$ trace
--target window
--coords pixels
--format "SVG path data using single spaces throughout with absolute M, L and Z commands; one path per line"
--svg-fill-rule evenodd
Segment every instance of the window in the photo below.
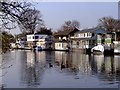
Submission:
M 63 47 L 63 42 L 61 45 L 62 49 Z
M 92 36 L 95 36 L 94 32 L 93 34 L 92 32 Z
M 87 33 L 87 38 L 89 35 L 89 33 Z
M 61 40 L 61 37 L 59 37 L 59 40 Z
M 63 40 L 66 40 L 66 37 L 63 37 Z
M 34 35 L 33 38 L 34 40 Z
M 89 45 L 91 45 L 91 40 L 89 40 Z
M 77 42 L 77 45 L 79 45 L 79 42 Z
M 91 33 L 88 33 L 88 36 L 91 36 Z
M 60 42 L 59 44 L 59 48 L 61 46 Z
M 85 38 L 85 34 L 84 32 L 84 36 Z
M 35 36 L 35 39 L 38 39 L 39 37 L 40 36 Z
M 28 39 L 31 39 L 31 36 L 29 36 Z
M 49 41 L 49 38 L 45 38 L 45 41 Z

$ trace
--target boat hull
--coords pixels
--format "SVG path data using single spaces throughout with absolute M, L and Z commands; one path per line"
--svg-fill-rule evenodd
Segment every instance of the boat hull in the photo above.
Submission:
M 100 55 L 104 53 L 98 50 L 93 50 L 93 54 L 95 54 Z

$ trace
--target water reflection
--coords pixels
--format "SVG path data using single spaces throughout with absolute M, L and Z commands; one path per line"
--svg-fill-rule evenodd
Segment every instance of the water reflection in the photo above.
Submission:
M 77 52 L 72 53 L 70 52 L 65 53 L 63 52 L 56 52 L 55 55 L 56 53 L 55 57 L 56 55 L 56 61 L 60 63 L 61 63 L 62 66 L 60 66 L 64 68 L 68 68 L 72 69 L 70 70 L 74 72 L 78 72 L 82 73 L 81 72 L 85 74 L 88 74 L 97 75 L 99 79 L 103 80 L 112 81 L 119 81 L 120 79 L 120 61 L 119 63 L 120 57 L 118 56 L 114 56 L 116 57 L 112 56 L 96 55 L 89 55 L 81 54 Z
M 27 51 L 29 52 L 24 52 L 23 56 L 20 56 L 24 58 L 22 59 L 21 57 L 22 62 L 21 60 L 22 66 L 21 72 L 22 74 L 22 79 L 21 77 L 22 83 L 23 83 L 29 87 L 35 87 L 39 85 L 40 85 L 45 69 L 53 67 L 54 54 L 51 52 L 37 52 Z
M 22 78 L 23 82 L 21 82 L 25 84 L 29 87 L 32 87 L 30 86 L 35 87 L 37 86 L 35 85 L 40 85 L 40 80 L 42 77 L 43 72 L 44 74 L 44 62 L 42 59 L 40 63 L 40 61 L 39 58 L 36 53 L 37 52 L 26 52 L 28 53 L 24 52 L 26 53 L 24 54 L 26 58 L 26 59 L 20 59 L 22 60 L 21 63 L 23 63 L 22 66 L 22 72 L 21 70 L 22 74 Z M 44 57 L 44 54 L 42 54 L 43 56 L 41 57 Z M 24 56 L 22 57 L 24 58 Z
M 22 55 L 25 55 L 21 57 L 25 58 L 26 56 L 26 60 L 22 61 L 23 64 L 22 64 L 24 68 L 22 72 L 24 72 L 24 84 L 25 82 L 28 86 L 32 86 L 40 85 L 40 83 L 42 80 L 44 73 L 45 69 L 52 68 L 58 68 L 55 70 L 61 71 L 61 73 L 66 73 L 77 76 L 75 78 L 75 79 L 79 79 L 79 74 L 95 75 L 101 80 L 105 81 L 109 81 L 109 83 L 115 83 L 120 80 L 119 75 L 120 77 L 120 64 L 119 59 L 120 57 L 108 56 L 104 57 L 103 55 L 87 55 L 76 52 L 61 52 L 55 51 L 57 52 L 24 52 L 27 53 Z
M 96 75 L 100 80 L 107 81 L 111 81 L 108 83 L 115 83 L 119 81 L 120 79 L 120 56 L 112 56 L 96 55 L 87 55 L 76 52 L 72 53 L 74 52 L 55 52 L 55 61 L 57 64 L 58 65 L 62 64 L 61 65 L 61 70 L 64 69 L 68 70 L 67 68 L 71 69 L 69 70 L 76 73 L 77 75 L 77 73 L 81 73 L 91 75 Z M 115 82 L 112 82 L 113 81 Z
M 87 76 L 96 78 L 100 81 L 105 81 L 106 84 L 111 84 L 118 83 L 118 82 L 120 79 L 120 56 L 113 56 L 95 55 L 88 55 L 78 52 L 71 52 L 51 51 L 53 52 L 47 51 L 38 52 L 28 51 L 21 51 L 21 53 L 18 53 L 19 57 L 20 58 L 16 58 L 20 61 L 21 64 L 15 68 L 20 67 L 20 73 L 21 77 L 20 81 L 24 87 L 40 87 L 46 77 L 45 78 L 45 73 L 47 70 L 51 70 L 50 71 L 54 69 L 55 71 L 54 76 L 57 72 L 57 74 L 65 74 L 69 76 L 74 76 L 74 80 L 83 79 L 87 74 Z M 81 82 L 80 80 L 79 83 Z M 82 75 L 83 77 L 81 77 Z

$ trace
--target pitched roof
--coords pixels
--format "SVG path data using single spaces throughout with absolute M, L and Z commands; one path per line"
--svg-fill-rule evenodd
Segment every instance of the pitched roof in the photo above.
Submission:
M 91 28 L 89 29 L 84 29 L 80 31 L 79 31 L 75 33 L 84 33 L 88 32 L 95 33 L 108 33 L 110 32 L 102 28 Z

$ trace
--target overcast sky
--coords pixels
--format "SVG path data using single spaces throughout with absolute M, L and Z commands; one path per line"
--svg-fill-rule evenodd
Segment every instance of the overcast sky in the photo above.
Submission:
M 55 30 L 59 29 L 64 22 L 68 20 L 75 20 L 79 21 L 81 26 L 79 27 L 82 28 L 87 28 L 95 26 L 98 24 L 98 20 L 103 17 L 108 16 L 110 16 L 116 19 L 118 18 L 118 3 L 116 2 L 37 2 L 33 3 L 36 8 L 36 9 L 40 10 L 42 15 L 42 19 L 44 20 L 45 24 L 48 28 L 53 28 L 53 30 Z M 18 33 L 18 30 L 14 31 L 16 32 L 11 31 L 14 33 Z

